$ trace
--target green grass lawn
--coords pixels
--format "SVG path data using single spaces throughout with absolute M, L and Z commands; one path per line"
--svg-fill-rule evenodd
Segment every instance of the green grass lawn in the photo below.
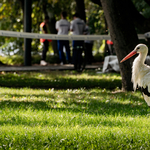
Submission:
M 0 93 L 0 149 L 12 150 L 13 149 L 18 150 L 22 149 L 33 150 L 54 149 L 70 150 L 75 149 L 88 150 L 111 149 L 115 150 L 120 149 L 150 149 L 150 110 L 146 104 L 140 92 L 122 92 L 118 89 L 121 87 L 121 77 L 117 74 L 96 74 L 94 71 L 86 72 L 79 74 L 75 72 L 57 72 L 28 72 L 8 73 L 2 72 L 0 76 L 0 86 L 1 84 Z

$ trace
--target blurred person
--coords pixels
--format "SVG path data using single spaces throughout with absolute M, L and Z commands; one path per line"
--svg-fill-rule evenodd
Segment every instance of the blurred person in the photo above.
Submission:
M 93 41 L 89 40 L 86 40 L 84 41 L 85 45 L 86 59 L 86 63 L 88 64 L 92 64 L 93 60 L 94 60 L 92 52 L 93 45 Z M 86 35 L 90 35 L 90 27 L 88 26 L 88 22 L 86 25 L 84 34 Z
M 79 70 L 81 69 L 82 59 L 82 53 L 84 46 L 84 41 L 80 41 L 76 40 L 78 41 L 73 41 L 72 45 L 73 47 L 73 58 L 74 68 L 75 70 Z M 79 14 L 77 13 L 76 12 L 73 16 L 73 20 L 71 22 L 70 31 L 74 32 L 73 33 L 73 35 L 83 35 L 85 28 L 85 22 L 79 18 Z
M 106 39 L 105 46 L 105 55 L 114 55 L 115 53 L 113 46 L 113 43 L 111 39 L 107 40 Z M 109 33 L 107 34 L 110 35 L 109 29 L 105 30 Z
M 49 46 L 49 42 L 53 41 L 52 40 L 46 39 L 40 39 L 40 42 L 43 43 L 43 47 L 42 56 L 40 63 L 40 65 L 44 66 L 47 65 L 46 58 L 46 54 L 48 50 Z M 45 16 L 44 23 L 43 21 L 40 25 L 40 34 L 47 34 L 48 33 L 48 29 L 49 17 L 47 16 Z
M 57 40 L 57 44 L 59 53 L 60 62 L 61 62 L 60 64 L 62 65 L 67 62 L 67 63 L 71 63 L 70 50 L 69 41 L 67 40 Z M 56 30 L 59 32 L 56 34 L 61 35 L 68 35 L 68 33 L 70 29 L 70 23 L 67 21 L 66 16 L 67 18 L 67 14 L 64 10 L 61 14 L 61 18 L 58 22 L 57 20 L 55 27 L 56 25 Z M 65 46 L 66 54 L 66 61 L 65 58 L 64 54 L 63 49 Z

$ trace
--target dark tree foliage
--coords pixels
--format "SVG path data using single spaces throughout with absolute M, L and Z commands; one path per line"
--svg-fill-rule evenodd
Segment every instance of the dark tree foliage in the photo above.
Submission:
M 150 11 L 150 0 L 131 0 L 128 2 L 128 6 L 127 10 L 124 10 L 130 12 L 130 16 L 133 20 L 135 25 L 135 27 L 139 33 L 147 32 L 150 31 L 150 17 L 148 17 L 148 18 L 143 15 L 143 13 L 141 14 L 142 11 L 146 9 L 148 10 L 146 11 Z M 101 6 L 101 1 L 99 0 L 91 0 L 92 2 Z M 146 14 L 150 14 L 149 12 L 146 12 Z M 145 4 L 146 2 L 147 4 L 147 5 Z M 138 6 L 139 10 L 137 8 Z M 124 3 L 123 1 L 122 3 Z
M 80 18 L 84 20 L 86 23 L 86 19 L 85 8 L 84 0 L 75 0 L 76 2 L 76 11 L 80 16 Z

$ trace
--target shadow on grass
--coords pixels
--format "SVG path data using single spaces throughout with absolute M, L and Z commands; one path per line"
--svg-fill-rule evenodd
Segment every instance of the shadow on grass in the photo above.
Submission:
M 1 100 L 0 103 L 0 110 L 3 109 L 15 109 L 13 110 L 19 109 L 23 109 L 28 110 L 26 109 L 39 110 L 47 111 L 49 110 L 64 111 L 79 112 L 83 113 L 82 112 L 91 114 L 102 115 L 104 114 L 109 115 L 114 115 L 114 116 L 119 114 L 122 115 L 132 116 L 143 115 L 147 115 L 148 112 L 149 114 L 149 108 L 143 99 L 136 96 L 131 95 L 127 96 L 126 93 L 118 93 L 114 94 L 110 92 L 102 92 L 98 93 L 92 92 L 89 94 L 94 96 L 91 98 L 86 97 L 86 100 L 84 100 L 85 93 L 84 92 L 80 92 L 80 94 L 72 93 L 68 94 L 67 97 L 64 97 L 65 100 L 60 101 L 56 101 L 60 99 L 54 95 L 53 94 L 49 95 L 43 94 L 35 95 L 37 94 L 31 96 L 35 96 L 41 98 L 41 100 L 36 100 L 31 101 L 30 98 L 26 98 L 26 100 L 20 100 L 22 101 L 16 100 Z M 10 96 L 10 97 L 14 96 L 19 98 L 27 95 L 19 94 L 11 95 Z M 127 99 L 130 99 L 130 102 L 124 103 L 126 102 L 122 101 Z M 80 95 L 82 97 L 79 99 L 80 98 L 76 97 Z M 109 99 L 105 98 L 109 95 Z M 44 101 L 45 97 L 46 98 L 48 99 Z M 117 97 L 118 101 L 115 101 Z M 61 107 L 60 105 L 58 106 L 57 104 L 61 104 Z M 96 98 L 94 97 L 96 94 Z
M 20 101 L 10 100 L 0 101 L 0 111 L 4 110 L 17 111 L 24 111 L 28 110 L 37 111 L 51 111 L 55 113 L 56 112 L 65 112 L 69 113 L 69 112 L 73 113 L 73 116 L 77 113 L 89 114 L 99 116 L 101 119 L 101 116 L 113 116 L 129 116 L 133 117 L 138 116 L 144 116 L 149 115 L 150 111 L 144 100 L 136 96 L 131 95 L 127 96 L 126 93 L 116 93 L 114 94 L 110 92 L 107 93 L 105 92 L 98 93 L 92 92 L 89 94 L 94 96 L 97 94 L 97 98 L 86 98 L 86 102 L 85 100 L 80 100 L 76 97 L 77 95 L 76 93 L 72 93 L 67 97 L 72 97 L 72 99 L 62 101 L 61 103 L 51 99 L 44 101 L 42 99 L 37 101 Z M 18 116 L 11 117 L 7 120 L 0 120 L 0 125 L 5 125 L 9 124 L 14 125 L 19 124 L 23 125 L 32 126 L 39 125 L 39 124 L 47 126 L 50 123 L 46 120 L 34 120 L 30 119 L 21 118 Z M 117 120 L 113 121 L 105 119 L 106 120 L 101 120 L 99 119 L 96 123 L 95 120 L 83 124 L 91 124 L 95 126 L 99 124 L 106 126 L 115 126 L 122 125 L 122 123 Z M 57 122 L 56 123 L 52 125 L 56 126 L 63 125 L 61 124 L 63 123 L 55 121 Z M 126 103 L 122 100 L 126 100 L 126 98 L 130 99 L 131 102 Z M 102 98 L 108 96 L 108 94 L 111 99 L 110 100 L 104 99 Z M 42 96 L 45 97 L 45 95 L 39 94 L 40 95 L 35 95 L 40 97 Z M 23 96 L 18 94 L 14 95 L 17 97 Z M 79 94 L 82 96 L 84 96 L 85 92 Z M 143 102 L 142 106 L 138 104 L 137 101 L 140 103 Z M 119 98 L 121 100 L 116 101 L 115 98 Z M 47 98 L 49 97 L 47 94 Z
M 72 89 L 85 88 L 89 89 L 90 88 L 94 88 L 96 87 L 108 89 L 114 89 L 117 87 L 121 88 L 121 80 L 119 79 L 104 79 L 106 78 L 100 79 L 87 79 L 83 77 L 84 78 L 75 78 L 77 79 L 71 78 L 66 78 L 66 76 L 56 77 L 58 76 L 53 76 L 53 78 L 45 79 L 39 79 L 32 77 L 28 77 L 31 76 L 27 74 L 26 76 L 15 76 L 12 74 L 1 75 L 0 78 L 0 86 L 3 87 L 9 87 L 18 88 L 25 87 L 47 89 L 51 88 L 60 89 Z

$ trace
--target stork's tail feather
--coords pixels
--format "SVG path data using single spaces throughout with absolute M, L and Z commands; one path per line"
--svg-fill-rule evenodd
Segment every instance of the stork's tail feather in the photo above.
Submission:
M 145 87 L 147 88 L 141 87 L 142 94 L 143 93 L 149 97 L 150 97 L 150 92 L 148 90 L 148 86 Z
M 149 97 L 143 93 L 143 96 L 148 106 L 150 106 L 150 97 Z

